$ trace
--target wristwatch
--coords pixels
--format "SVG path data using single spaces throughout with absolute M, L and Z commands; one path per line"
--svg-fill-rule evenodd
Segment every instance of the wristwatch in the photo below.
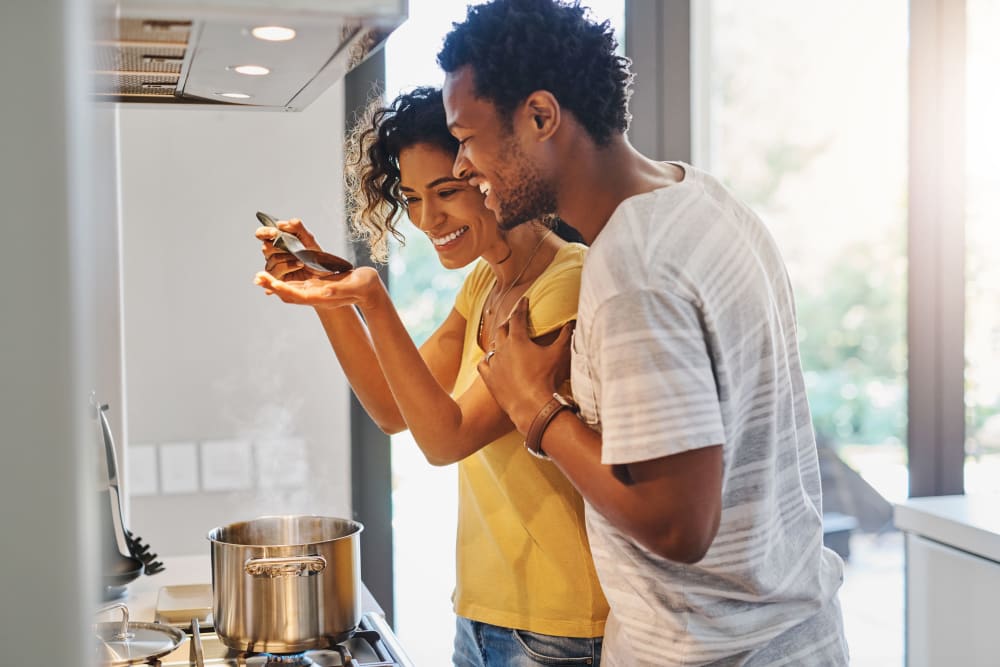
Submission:
M 542 450 L 541 442 L 544 432 L 552 420 L 560 411 L 567 409 L 577 415 L 580 410 L 578 404 L 571 398 L 555 392 L 550 400 L 544 405 L 531 422 L 525 440 L 525 446 L 532 455 L 542 459 L 549 460 L 548 455 Z

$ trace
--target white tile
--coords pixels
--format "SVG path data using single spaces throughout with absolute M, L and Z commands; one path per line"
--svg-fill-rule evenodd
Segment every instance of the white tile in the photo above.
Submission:
M 287 488 L 299 488 L 306 484 L 308 476 L 308 460 L 305 440 L 301 438 L 289 437 L 285 438 L 273 438 L 254 441 L 253 445 L 257 476 L 257 487 L 264 489 Z
M 233 439 L 231 440 L 220 440 L 204 441 L 200 443 L 202 482 L 202 490 L 207 491 L 229 491 L 246 490 L 252 488 L 252 473 L 251 447 L 248 441 Z
M 197 493 L 199 488 L 198 481 L 198 463 L 197 446 L 195 442 L 174 442 L 159 444 L 160 487 L 164 494 L 182 494 Z
M 148 496 L 155 495 L 159 493 L 157 450 L 155 444 L 134 444 L 128 446 L 127 456 L 128 466 L 128 493 L 133 496 Z

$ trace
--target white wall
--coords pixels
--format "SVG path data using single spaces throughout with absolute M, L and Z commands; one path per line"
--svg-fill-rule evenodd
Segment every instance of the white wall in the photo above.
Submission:
M 121 107 L 120 118 L 127 441 L 126 453 L 131 503 L 129 526 L 160 554 L 207 553 L 206 533 L 215 526 L 273 513 L 309 513 L 350 517 L 349 388 L 312 310 L 282 303 L 253 284 L 254 273 L 263 267 L 260 245 L 253 236 L 257 209 L 282 217 L 301 217 L 330 252 L 347 255 L 347 235 L 343 220 L 342 167 L 343 91 L 339 82 L 301 113 Z

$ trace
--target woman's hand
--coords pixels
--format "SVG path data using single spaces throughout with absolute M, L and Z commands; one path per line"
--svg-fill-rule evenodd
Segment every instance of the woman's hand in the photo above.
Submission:
M 363 311 L 378 307 L 387 290 L 381 289 L 381 281 L 376 270 L 370 267 L 361 267 L 345 273 L 323 276 L 319 276 L 304 267 L 287 275 L 284 281 L 267 272 L 258 272 L 255 277 L 255 283 L 263 287 L 268 294 L 274 294 L 287 303 L 311 306 L 318 309 L 330 309 L 353 305 L 357 306 Z M 286 279 L 297 276 L 302 270 L 308 276 L 304 279 Z
M 258 227 L 255 233 L 256 237 L 263 242 L 262 249 L 265 259 L 265 269 L 271 276 L 280 280 L 306 281 L 317 276 L 311 269 L 306 267 L 293 255 L 274 246 L 274 241 L 280 231 L 294 235 L 301 241 L 306 248 L 313 250 L 322 250 L 312 234 L 305 227 L 300 219 L 295 218 L 287 221 L 277 221 L 277 228 L 266 226 Z

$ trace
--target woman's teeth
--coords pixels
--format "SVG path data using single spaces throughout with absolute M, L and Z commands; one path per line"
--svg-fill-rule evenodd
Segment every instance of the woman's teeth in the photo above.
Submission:
M 434 246 L 442 246 L 453 241 L 461 236 L 470 229 L 467 225 L 456 231 L 441 237 L 436 237 L 431 239 Z

